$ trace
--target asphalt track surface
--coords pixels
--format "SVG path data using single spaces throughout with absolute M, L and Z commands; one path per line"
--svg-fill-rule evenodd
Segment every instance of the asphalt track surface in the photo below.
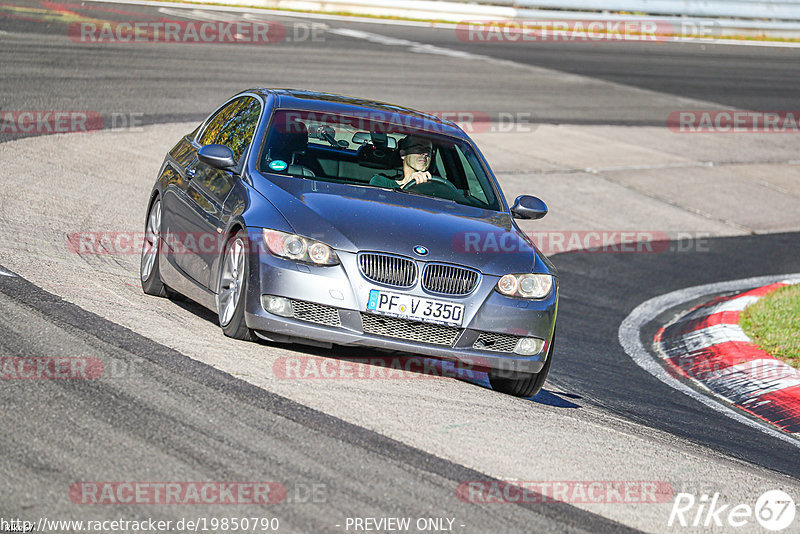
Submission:
M 117 361 L 122 369 L 136 362 L 137 380 L 9 382 L 2 384 L 4 423 L 1 466 L 9 476 L 2 485 L 2 516 L 47 509 L 67 517 L 71 510 L 63 489 L 77 480 L 173 479 L 178 480 L 284 480 L 293 506 L 260 511 L 280 517 L 288 532 L 340 531 L 331 525 L 347 516 L 457 516 L 464 532 L 623 531 L 626 527 L 600 515 L 567 504 L 531 505 L 497 508 L 468 505 L 455 498 L 452 487 L 463 480 L 493 480 L 487 475 L 250 385 L 55 297 L 18 277 L 0 276 L 0 351 L 17 356 L 79 355 Z M 404 84 L 392 77 L 392 49 L 369 41 L 327 34 L 324 42 L 291 43 L 292 51 L 304 54 L 305 64 L 292 64 L 289 52 L 231 45 L 85 45 L 66 40 L 64 15 L 20 14 L 19 9 L 42 8 L 40 4 L 16 3 L 17 11 L 0 11 L 0 47 L 2 110 L 45 109 L 91 109 L 103 114 L 137 113 L 145 124 L 198 120 L 228 95 L 250 85 L 299 85 L 378 98 L 427 109 L 440 108 L 446 94 L 449 108 L 533 112 L 538 121 L 590 124 L 664 125 L 664 105 L 630 105 L 579 85 L 539 109 L 522 86 L 477 80 L 478 89 L 467 92 L 430 72 L 415 72 L 413 60 L 402 66 Z M 652 297 L 689 286 L 752 276 L 796 272 L 800 233 L 709 239 L 707 249 L 646 254 L 563 254 L 553 257 L 562 278 L 558 349 L 551 375 L 554 384 L 538 402 L 555 406 L 590 404 L 640 428 L 663 432 L 759 469 L 800 479 L 797 448 L 737 423 L 672 390 L 632 363 L 616 341 L 619 324 L 634 307 Z M 796 109 L 800 51 L 792 49 L 663 43 L 623 47 L 616 43 L 524 47 L 461 43 L 451 34 L 434 29 L 347 22 L 340 27 L 456 49 L 683 98 L 699 100 L 721 108 Z M 369 52 L 384 58 L 371 76 L 352 71 L 353 64 L 339 59 Z M 98 517 L 132 514 L 174 518 L 190 515 L 186 510 L 100 509 Z M 327 487 L 325 504 L 305 502 L 296 496 L 315 483 Z M 145 18 L 156 16 L 152 7 L 123 6 L 127 13 L 106 14 L 126 21 L 134 12 Z M 194 514 L 235 516 L 231 508 L 190 510 Z M 642 332 L 645 343 L 659 325 L 654 323 Z M 599 98 L 614 105 L 592 105 Z
M 145 7 L 123 4 L 55 4 L 49 10 L 34 2 L 8 2 L 0 11 L 0 31 L 6 31 L 0 51 L 4 74 L 0 81 L 1 109 L 61 109 L 94 110 L 104 115 L 134 113 L 145 123 L 200 120 L 221 98 L 249 86 L 284 86 L 303 83 L 304 88 L 354 94 L 423 109 L 442 109 L 440 94 L 447 94 L 451 108 L 482 110 L 494 118 L 498 112 L 533 112 L 534 121 L 585 124 L 665 125 L 666 113 L 658 102 L 614 99 L 592 85 L 578 84 L 565 90 L 537 83 L 535 73 L 527 89 L 510 80 L 472 80 L 472 90 L 465 93 L 463 85 L 453 86 L 446 73 L 416 70 L 413 62 L 398 65 L 392 58 L 393 48 L 326 32 L 321 42 L 304 36 L 304 27 L 319 23 L 501 59 L 670 95 L 707 102 L 722 109 L 793 110 L 797 107 L 796 79 L 800 78 L 800 49 L 684 43 L 536 43 L 534 47 L 512 42 L 498 43 L 463 42 L 454 31 L 412 26 L 397 26 L 264 15 L 261 19 L 285 23 L 288 42 L 270 46 L 171 44 L 86 44 L 66 39 L 68 24 L 82 19 L 120 21 L 186 20 Z M 357 74 L 348 60 L 369 52 L 376 52 Z M 303 54 L 303 61 L 294 64 L 286 55 L 295 52 Z
M 4 518 L 34 505 L 25 491 L 38 494 L 39 488 L 29 486 L 30 478 L 47 474 L 52 488 L 68 488 L 88 473 L 103 470 L 116 476 L 141 476 L 140 465 L 147 464 L 158 480 L 179 480 L 188 473 L 191 480 L 213 481 L 242 480 L 265 482 L 286 481 L 286 502 L 279 512 L 272 506 L 198 506 L 193 510 L 165 511 L 155 503 L 149 510 L 138 505 L 107 510 L 108 518 L 148 515 L 178 522 L 182 517 L 279 517 L 282 532 L 335 532 L 332 517 L 458 517 L 456 528 L 479 532 L 491 531 L 560 530 L 575 532 L 629 531 L 620 524 L 561 503 L 525 504 L 495 512 L 460 501 L 452 488 L 464 480 L 492 482 L 490 477 L 264 391 L 199 363 L 46 293 L 20 278 L 2 277 L 0 284 L 4 336 L 0 348 L 21 357 L 37 357 L 43 354 L 79 355 L 103 361 L 105 370 L 116 369 L 116 377 L 100 382 L 73 380 L 38 382 L 33 389 L 23 380 L 3 387 L 4 425 L 2 470 L 9 475 L 4 484 Z M 51 518 L 69 514 L 56 500 L 47 506 Z

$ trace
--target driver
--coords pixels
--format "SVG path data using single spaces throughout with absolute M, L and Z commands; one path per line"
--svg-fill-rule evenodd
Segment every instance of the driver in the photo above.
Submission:
M 419 137 L 409 135 L 400 140 L 398 144 L 399 151 L 403 164 L 403 176 L 399 179 L 395 179 L 380 173 L 373 176 L 370 181 L 370 185 L 388 188 L 404 187 L 413 181 L 417 184 L 431 181 L 431 173 L 427 171 L 431 163 L 432 153 L 432 144 L 429 140 Z

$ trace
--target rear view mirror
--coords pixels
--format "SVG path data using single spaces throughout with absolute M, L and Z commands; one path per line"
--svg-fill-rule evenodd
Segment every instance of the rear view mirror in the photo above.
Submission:
M 352 142 L 357 145 L 362 145 L 365 143 L 376 144 L 373 140 L 374 135 L 381 135 L 379 134 L 370 134 L 370 132 L 361 131 L 357 132 L 353 135 Z M 382 134 L 386 138 L 387 148 L 394 150 L 397 146 L 397 141 L 392 137 L 386 136 L 386 134 Z
M 520 195 L 516 200 L 514 205 L 510 210 L 514 218 L 523 219 L 540 219 L 546 215 L 548 211 L 546 204 L 543 201 L 536 197 L 528 195 Z
M 198 160 L 214 168 L 225 170 L 230 170 L 236 166 L 235 156 L 233 152 L 228 146 L 219 144 L 210 144 L 200 148 L 198 152 Z

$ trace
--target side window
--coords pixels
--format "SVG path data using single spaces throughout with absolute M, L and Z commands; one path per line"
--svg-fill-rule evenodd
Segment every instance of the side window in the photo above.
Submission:
M 261 108 L 259 101 L 251 97 L 244 97 L 242 105 L 237 112 L 236 116 L 226 123 L 221 130 L 215 141 L 216 143 L 226 145 L 232 149 L 236 160 L 238 161 L 246 151 L 252 141 L 253 136 L 259 119 Z
M 214 143 L 226 145 L 233 150 L 237 162 L 247 149 L 252 140 L 261 110 L 261 106 L 258 100 L 252 97 L 243 97 L 231 102 L 216 114 L 208 124 L 198 141 L 201 146 Z
M 215 140 L 225 124 L 233 117 L 240 108 L 244 99 L 238 99 L 231 102 L 219 111 L 213 117 L 206 126 L 198 141 L 201 146 L 215 143 Z

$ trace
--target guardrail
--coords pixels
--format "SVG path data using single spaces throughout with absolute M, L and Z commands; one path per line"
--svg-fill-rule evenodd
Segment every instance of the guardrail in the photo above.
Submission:
M 506 6 L 514 8 L 533 9 L 548 9 L 585 10 L 603 12 L 624 12 L 654 15 L 671 15 L 701 17 L 729 17 L 778 20 L 800 20 L 800 1 L 796 0 L 773 1 L 747 0 L 493 0 L 485 4 Z

